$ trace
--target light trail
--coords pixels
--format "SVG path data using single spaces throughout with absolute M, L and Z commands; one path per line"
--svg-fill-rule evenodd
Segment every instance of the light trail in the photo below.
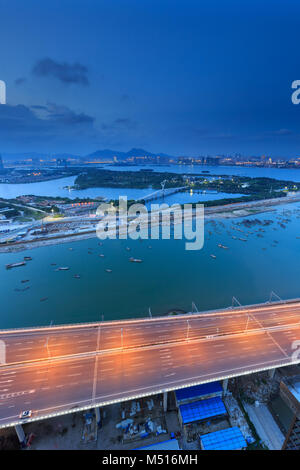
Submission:
M 44 327 L 5 331 L 0 331 L 0 339 L 6 343 L 6 364 L 0 365 L 0 388 L 6 391 L 0 394 L 0 427 L 10 426 L 19 422 L 19 413 L 25 409 L 32 409 L 31 421 L 122 401 L 207 382 L 236 376 L 300 362 L 293 354 L 292 342 L 300 338 L 300 300 L 291 301 L 222 311 L 173 317 L 164 317 L 74 325 Z M 46 337 L 50 355 L 44 346 Z M 244 329 L 250 315 L 248 330 Z M 32 390 L 25 398 L 23 393 Z

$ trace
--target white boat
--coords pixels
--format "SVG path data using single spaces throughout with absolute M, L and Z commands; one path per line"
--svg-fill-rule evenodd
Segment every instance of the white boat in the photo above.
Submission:
M 6 269 L 10 269 L 16 267 L 18 267 L 26 265 L 26 262 L 24 261 L 21 262 L 8 264 L 6 265 Z

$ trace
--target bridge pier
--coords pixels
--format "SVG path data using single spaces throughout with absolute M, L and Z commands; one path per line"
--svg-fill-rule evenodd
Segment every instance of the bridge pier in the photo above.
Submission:
M 276 369 L 274 367 L 273 369 L 269 369 L 269 371 L 268 371 L 270 379 L 273 379 L 275 374 Z
M 26 443 L 26 438 L 22 425 L 15 425 L 15 430 L 18 437 L 18 439 L 22 447 L 25 447 Z
M 101 418 L 100 409 L 99 407 L 95 407 L 96 419 L 98 427 L 101 427 Z
M 163 395 L 163 404 L 164 412 L 168 411 L 167 410 L 168 396 L 168 392 L 164 392 Z
M 228 379 L 224 379 L 223 382 L 223 390 L 224 394 L 226 394 L 228 386 Z

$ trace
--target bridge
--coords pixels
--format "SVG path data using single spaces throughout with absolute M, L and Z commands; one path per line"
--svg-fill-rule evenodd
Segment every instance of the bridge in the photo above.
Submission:
M 143 201 L 147 202 L 155 199 L 164 198 L 178 192 L 181 192 L 188 188 L 188 186 L 181 186 L 183 187 L 169 188 L 165 189 L 157 190 L 137 200 L 136 201 L 136 202 Z
M 198 312 L 175 316 L 140 319 L 5 330 L 0 330 L 0 427 L 17 426 L 25 421 L 18 417 L 23 410 L 32 410 L 32 416 L 25 422 L 48 418 L 69 413 L 160 393 L 194 385 L 299 363 L 300 357 L 296 349 L 300 339 L 300 298 L 287 301 L 276 302 L 205 312 Z

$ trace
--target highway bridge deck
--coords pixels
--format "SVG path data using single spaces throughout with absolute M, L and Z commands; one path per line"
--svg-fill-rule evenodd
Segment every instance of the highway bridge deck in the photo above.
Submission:
M 296 299 L 288 302 L 273 303 L 219 311 L 146 319 L 7 330 L 0 331 L 0 427 L 10 426 L 20 422 L 19 415 L 22 410 L 33 410 L 31 421 L 79 410 L 176 389 L 182 387 L 245 374 L 300 362 L 300 354 L 296 354 L 297 343 L 300 339 L 300 301 Z

